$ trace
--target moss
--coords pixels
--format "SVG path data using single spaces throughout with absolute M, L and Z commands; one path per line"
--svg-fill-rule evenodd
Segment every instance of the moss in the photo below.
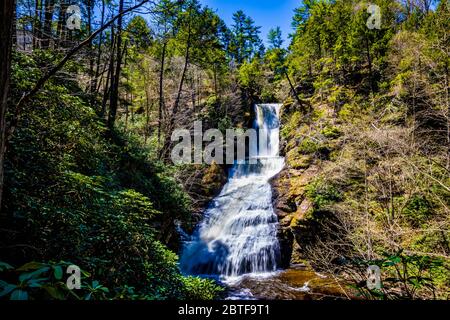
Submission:
M 350 104 L 346 103 L 348 104 L 344 104 L 340 111 L 338 113 L 339 118 L 343 120 L 352 120 L 355 116 L 355 109 L 356 109 L 354 105 Z
M 298 151 L 303 154 L 311 154 L 316 152 L 317 150 L 318 152 L 319 147 L 318 143 L 314 141 L 310 138 L 304 138 L 299 145 Z
M 431 202 L 423 195 L 419 194 L 416 194 L 411 197 L 402 211 L 403 216 L 409 224 L 413 227 L 419 227 L 425 223 L 428 220 L 429 216 L 433 214 L 433 206 Z
M 330 126 L 326 126 L 321 132 L 325 137 L 331 139 L 335 139 L 341 136 L 342 132 L 341 134 L 340 130 L 335 126 L 328 125 Z
M 309 199 L 311 199 L 314 205 L 315 209 L 320 209 L 329 204 L 343 200 L 343 195 L 334 185 L 329 182 L 322 179 L 317 179 L 307 186 L 306 190 L 306 194 Z
M 303 174 L 295 176 L 291 176 L 289 179 L 289 187 L 288 196 L 293 199 L 295 199 L 295 203 L 299 203 L 304 199 L 306 192 L 306 187 L 309 183 L 310 179 L 307 175 Z
M 300 156 L 288 158 L 288 164 L 294 169 L 305 169 L 309 167 L 311 165 L 312 161 L 312 157 L 308 155 L 300 155 Z
M 286 139 L 287 139 L 291 137 L 296 135 L 295 134 L 300 123 L 301 123 L 302 115 L 299 111 L 297 111 L 292 114 L 287 115 L 284 115 L 283 123 L 285 123 L 282 128 L 281 131 L 281 136 Z
M 311 116 L 311 120 L 313 121 L 317 121 L 321 119 L 325 118 L 326 114 L 326 110 L 325 109 L 321 109 L 315 108 L 317 109 L 314 109 Z

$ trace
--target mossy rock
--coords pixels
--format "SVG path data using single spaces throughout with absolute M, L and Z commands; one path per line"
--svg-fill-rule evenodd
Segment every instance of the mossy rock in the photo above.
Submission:
M 307 155 L 299 155 L 301 156 L 293 157 L 288 158 L 288 165 L 292 168 L 297 170 L 301 169 L 305 169 L 309 167 L 311 164 L 313 160 L 311 156 Z
M 214 161 L 212 163 L 206 171 L 202 179 L 202 183 L 205 194 L 212 196 L 218 192 L 226 181 L 226 176 L 223 169 Z
M 319 150 L 319 144 L 310 138 L 304 138 L 300 143 L 298 149 L 298 151 L 302 154 L 312 154 Z
M 330 139 L 334 139 L 339 138 L 342 134 L 340 130 L 335 126 L 328 125 L 330 126 L 326 126 L 321 132 L 326 138 Z

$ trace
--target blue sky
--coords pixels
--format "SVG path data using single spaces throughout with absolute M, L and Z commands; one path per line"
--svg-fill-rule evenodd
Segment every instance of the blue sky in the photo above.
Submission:
M 200 2 L 209 7 L 216 10 L 217 13 L 227 24 L 230 27 L 232 23 L 232 14 L 240 9 L 255 20 L 255 24 L 261 27 L 261 36 L 265 43 L 267 43 L 267 34 L 270 29 L 279 25 L 283 33 L 284 42 L 284 46 L 289 45 L 288 34 L 292 32 L 291 23 L 294 9 L 300 5 L 301 0 L 200 0 Z

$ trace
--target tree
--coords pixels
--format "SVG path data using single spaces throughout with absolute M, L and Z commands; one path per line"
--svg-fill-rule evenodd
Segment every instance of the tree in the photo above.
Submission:
M 171 136 L 175 123 L 175 116 L 177 115 L 186 74 L 190 60 L 191 49 L 193 42 L 193 38 L 198 35 L 200 30 L 194 28 L 198 27 L 200 5 L 197 0 L 191 0 L 186 5 L 187 7 L 185 11 L 181 11 L 178 19 L 180 25 L 179 36 L 182 44 L 185 46 L 184 51 L 184 63 L 181 75 L 179 81 L 177 93 L 168 121 L 164 146 L 163 151 L 163 156 L 166 157 L 171 143 Z
M 4 180 L 4 164 L 6 148 L 7 131 L 6 130 L 6 115 L 8 103 L 8 97 L 10 85 L 11 60 L 12 37 L 14 16 L 15 10 L 15 0 L 4 0 L 0 5 L 0 213 L 2 206 L 2 200 Z
M 112 18 L 100 28 L 91 34 L 89 37 L 82 41 L 67 52 L 65 56 L 54 66 L 49 69 L 41 78 L 39 78 L 30 91 L 29 91 L 22 96 L 17 103 L 13 111 L 14 114 L 8 129 L 7 139 L 10 139 L 14 131 L 25 104 L 29 102 L 32 97 L 42 89 L 49 79 L 50 79 L 61 70 L 70 59 L 83 48 L 91 43 L 92 40 L 122 16 L 130 12 L 139 8 L 150 1 L 148 0 L 142 0 L 142 1 L 122 11 L 117 15 Z
M 119 5 L 118 14 L 119 16 L 117 26 L 117 33 L 116 37 L 117 41 L 116 52 L 116 62 L 115 73 L 112 78 L 111 89 L 110 102 L 110 106 L 108 118 L 108 126 L 111 130 L 113 127 L 115 122 L 118 105 L 119 95 L 119 88 L 121 71 L 123 55 L 122 42 L 123 13 L 124 9 L 124 0 L 120 0 Z
M 269 49 L 280 49 L 282 46 L 283 42 L 281 30 L 279 26 L 278 26 L 274 29 L 270 29 L 268 35 Z
M 43 39 L 41 43 L 43 49 L 49 48 L 50 43 L 53 37 L 52 34 L 52 28 L 53 16 L 55 4 L 55 0 L 46 0 L 45 7 L 44 19 L 43 28 Z
M 294 10 L 294 14 L 293 19 L 291 24 L 293 29 L 297 33 L 302 30 L 303 30 L 310 16 L 310 13 L 313 6 L 317 0 L 303 0 L 301 6 L 295 9 Z
M 95 71 L 93 80 L 91 84 L 91 92 L 95 92 L 95 94 L 98 90 L 98 85 L 100 73 L 100 67 L 102 52 L 103 34 L 105 33 L 101 32 L 100 33 L 98 43 Z M 102 28 L 104 23 L 105 17 L 105 13 L 106 7 L 105 0 L 101 0 L 102 4 L 101 13 L 100 24 L 100 28 Z
M 231 56 L 239 65 L 246 61 L 250 61 L 255 56 L 259 54 L 263 51 L 263 45 L 259 35 L 261 27 L 255 26 L 253 19 L 245 14 L 242 10 L 240 10 L 233 14 L 233 24 L 231 29 L 232 35 L 229 51 Z
M 158 143 L 158 149 L 159 157 L 161 157 L 161 140 L 163 120 L 163 116 L 165 107 L 164 92 L 164 75 L 168 44 L 169 46 L 169 40 L 175 32 L 177 11 L 181 9 L 180 4 L 169 0 L 162 0 L 157 6 L 156 24 L 157 28 L 156 33 L 156 55 L 159 59 L 160 63 L 159 76 L 159 83 L 158 122 L 158 131 L 157 135 Z

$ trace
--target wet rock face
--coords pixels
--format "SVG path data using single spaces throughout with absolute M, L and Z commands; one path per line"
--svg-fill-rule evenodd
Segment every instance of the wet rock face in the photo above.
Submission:
M 309 211 L 312 210 L 312 204 L 306 196 L 306 187 L 317 174 L 320 169 L 312 163 L 304 166 L 297 166 L 297 162 L 298 155 L 293 155 L 288 153 L 286 156 L 286 166 L 271 182 L 273 190 L 273 196 L 272 200 L 274 209 L 279 221 L 278 238 L 280 243 L 281 253 L 281 267 L 286 268 L 291 264 L 304 263 L 304 256 L 302 253 L 302 242 L 297 239 L 307 239 L 313 237 L 312 229 L 301 227 Z
M 279 222 L 278 229 L 278 238 L 280 246 L 281 262 L 281 268 L 288 268 L 290 265 L 293 247 L 294 237 L 291 230 L 290 225 L 292 219 L 292 215 L 296 210 L 296 205 L 289 199 L 287 195 L 289 187 L 286 177 L 286 168 L 281 173 L 271 181 L 273 190 L 272 195 L 272 203 Z

